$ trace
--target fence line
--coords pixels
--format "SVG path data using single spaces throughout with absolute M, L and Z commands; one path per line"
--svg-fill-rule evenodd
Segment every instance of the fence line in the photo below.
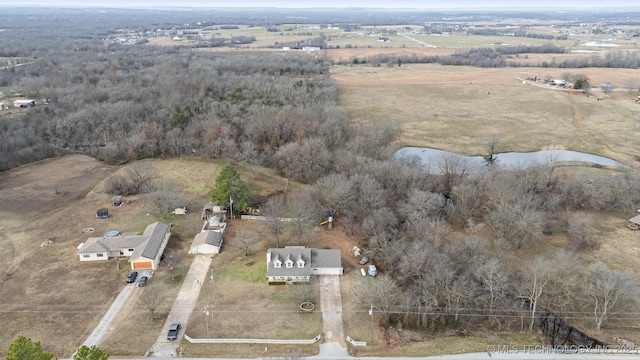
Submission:
M 212 339 L 214 338 L 206 339 L 196 339 L 192 338 L 185 334 L 184 338 L 191 343 L 233 343 L 256 344 L 284 344 L 307 345 L 314 344 L 323 337 L 319 335 L 312 339 L 308 340 L 297 340 L 263 339 Z
M 269 220 L 268 217 L 262 216 L 245 215 L 241 215 L 241 220 L 254 220 L 265 221 Z M 280 221 L 285 222 L 293 222 L 297 220 L 297 218 L 279 218 Z
M 356 346 L 367 346 L 367 342 L 365 341 L 356 341 L 349 336 L 346 336 L 347 341 L 353 345 Z

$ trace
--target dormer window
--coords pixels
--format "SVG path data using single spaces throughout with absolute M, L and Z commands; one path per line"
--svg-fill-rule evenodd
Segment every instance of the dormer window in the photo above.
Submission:
M 286 259 L 285 262 L 286 269 L 287 268 L 293 268 L 293 261 L 291 259 L 291 254 L 289 254 Z
M 282 261 L 280 260 L 278 255 L 277 254 L 273 262 L 274 268 L 281 268 L 282 264 Z
M 298 269 L 299 268 L 304 268 L 305 264 L 305 262 L 302 257 L 302 254 L 300 254 L 296 261 Z

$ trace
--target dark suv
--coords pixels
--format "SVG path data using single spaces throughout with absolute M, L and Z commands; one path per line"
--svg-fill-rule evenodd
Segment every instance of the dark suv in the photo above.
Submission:
M 137 271 L 133 271 L 128 274 L 126 282 L 128 283 L 132 283 L 136 280 L 138 273 Z
M 179 330 L 181 326 L 181 324 L 177 322 L 170 324 L 169 330 L 167 336 L 167 340 L 176 340 L 178 336 Z
M 138 286 L 138 287 L 142 287 L 146 286 L 148 281 L 148 277 L 147 276 L 143 276 L 139 279 Z

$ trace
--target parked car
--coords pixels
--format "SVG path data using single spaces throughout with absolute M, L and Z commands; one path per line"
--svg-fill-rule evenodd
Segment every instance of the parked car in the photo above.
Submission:
M 363 255 L 364 256 L 361 256 L 359 261 L 357 262 L 361 265 L 364 265 L 365 264 L 369 261 L 368 257 L 367 257 Z
M 370 266 L 369 264 L 368 273 L 369 275 L 375 277 L 377 274 L 377 269 L 375 265 L 371 264 Z
M 142 287 L 146 286 L 148 281 L 148 277 L 147 276 L 143 276 L 139 279 L 138 286 L 138 287 Z
M 129 283 L 134 283 L 138 275 L 138 273 L 137 271 L 133 271 L 128 274 L 126 282 Z
M 175 322 L 170 325 L 167 337 L 167 340 L 176 340 L 178 337 L 179 330 L 181 326 L 182 325 L 178 322 Z
M 360 271 L 361 271 L 361 275 L 364 277 L 367 275 L 366 270 L 363 268 L 361 268 Z

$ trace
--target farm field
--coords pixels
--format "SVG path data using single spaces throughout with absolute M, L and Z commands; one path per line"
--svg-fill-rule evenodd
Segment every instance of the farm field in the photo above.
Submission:
M 419 146 L 439 148 L 471 155 L 483 155 L 490 139 L 495 135 L 501 139 L 501 151 L 533 151 L 552 146 L 606 156 L 631 164 L 636 162 L 636 155 L 640 153 L 640 144 L 630 131 L 639 126 L 637 114 L 640 106 L 631 100 L 635 97 L 623 88 L 624 81 L 637 75 L 632 69 L 604 69 L 486 68 L 444 66 L 436 64 L 406 64 L 399 67 L 344 66 L 332 67 L 332 76 L 339 86 L 339 101 L 347 110 L 352 120 L 359 123 L 384 122 L 399 126 L 401 130 L 398 146 Z M 520 79 L 534 76 L 550 79 L 561 77 L 564 72 L 579 72 L 588 76 L 594 84 L 609 82 L 618 90 L 605 95 L 594 88 L 590 96 L 570 90 L 558 90 L 552 87 L 528 83 L 524 85 Z

